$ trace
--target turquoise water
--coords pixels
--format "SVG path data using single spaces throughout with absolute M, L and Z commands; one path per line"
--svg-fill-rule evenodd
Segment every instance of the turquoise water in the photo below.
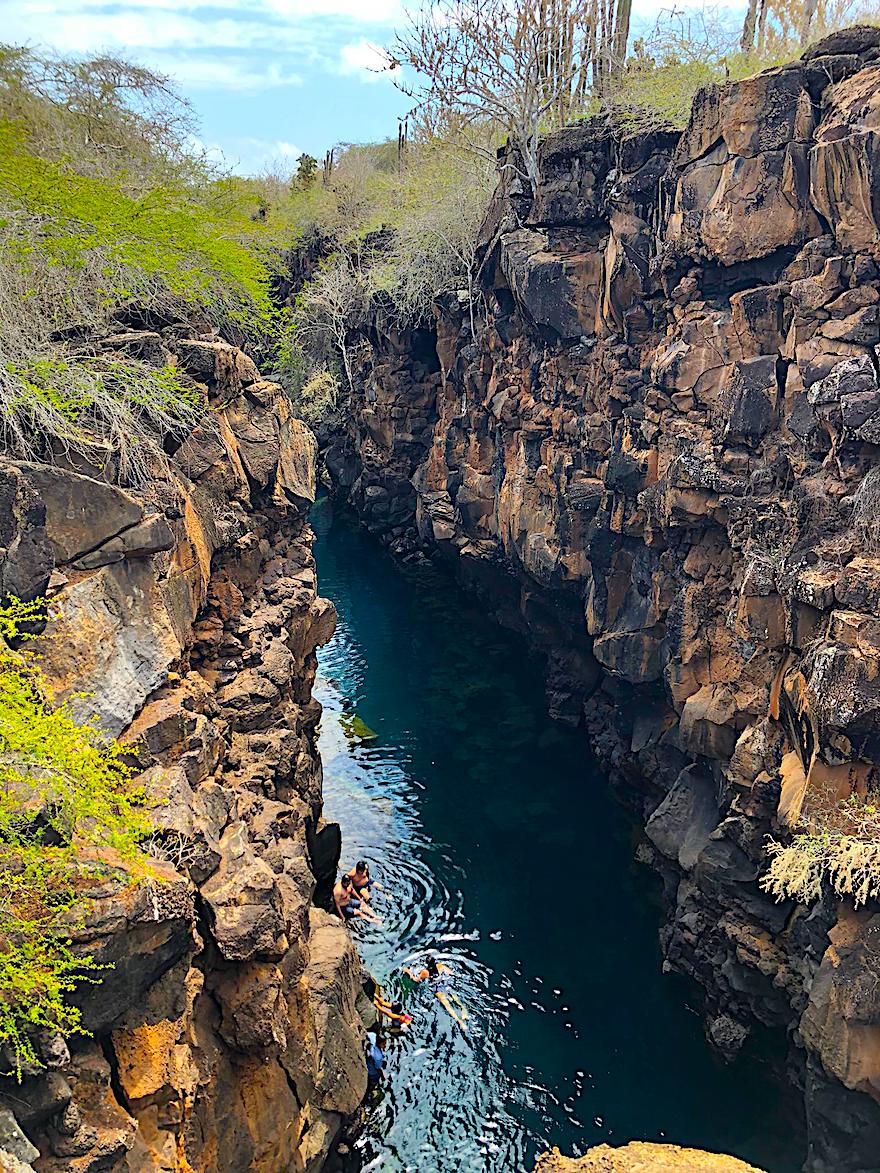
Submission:
M 408 1034 L 389 1043 L 389 1078 L 374 1104 L 349 1168 L 426 1173 L 530 1170 L 535 1154 L 553 1144 L 578 1155 L 592 1143 L 661 1140 L 733 1153 L 775 1173 L 794 1173 L 802 1159 L 797 1100 L 756 1056 L 725 1068 L 704 1043 L 695 987 L 661 973 L 659 880 L 634 862 L 631 820 L 613 800 L 581 734 L 553 723 L 546 715 L 539 667 L 518 637 L 493 625 L 443 574 L 431 569 L 401 570 L 379 546 L 323 500 L 313 513 L 320 592 L 336 603 L 339 632 L 321 653 L 317 694 L 326 709 L 321 728 L 326 816 L 342 824 L 345 867 L 364 855 L 385 887 L 375 900 L 382 926 L 356 925 L 359 947 L 371 971 L 392 990 L 403 991 L 398 968 L 432 949 L 453 969 L 453 987 L 470 1012 L 465 1033 L 451 1020 L 427 988 L 405 992 L 414 1021 Z M 377 737 L 363 740 L 345 733 L 345 715 L 356 714 Z

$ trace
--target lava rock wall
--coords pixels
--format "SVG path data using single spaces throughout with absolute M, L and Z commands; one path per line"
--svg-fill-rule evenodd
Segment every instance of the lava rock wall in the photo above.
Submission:
M 807 796 L 821 788 L 836 797 L 877 786 L 880 680 L 880 496 L 871 504 L 880 447 L 880 31 L 862 28 L 831 36 L 791 65 L 699 94 L 685 132 L 621 136 L 594 122 L 556 132 L 540 146 L 540 180 L 533 192 L 507 167 L 481 233 L 481 310 L 474 335 L 461 296 L 451 292 L 436 309 L 434 339 L 373 329 L 359 341 L 359 373 L 347 420 L 326 445 L 326 468 L 374 532 L 402 557 L 446 556 L 504 620 L 521 626 L 548 654 L 548 696 L 555 716 L 585 726 L 612 776 L 647 824 L 641 855 L 665 875 L 670 914 L 662 933 L 666 963 L 705 986 L 708 1036 L 723 1055 L 733 1058 L 757 1023 L 789 1030 L 793 1072 L 805 1095 L 810 1170 L 866 1171 L 880 1164 L 880 909 L 854 909 L 829 897 L 811 909 L 776 902 L 760 889 L 767 833 L 786 834 Z
M 110 968 L 76 993 L 90 1037 L 41 1039 L 38 1047 L 45 1067 L 0 1080 L 0 1168 L 41 1173 L 228 1173 L 320 1170 L 345 1117 L 357 1109 L 366 1091 L 362 1028 L 356 1007 L 363 975 L 347 927 L 312 904 L 316 884 L 336 875 L 339 829 L 322 823 L 321 767 L 315 741 L 320 707 L 312 697 L 317 646 L 331 638 L 336 620 L 332 605 L 318 597 L 307 512 L 315 493 L 315 437 L 290 414 L 280 386 L 262 380 L 252 361 L 233 346 L 178 325 L 163 331 L 126 332 L 94 343 L 111 354 L 150 353 L 158 365 L 174 364 L 202 390 L 213 422 L 184 439 L 146 488 L 125 490 L 115 485 L 112 465 L 102 470 L 64 454 L 45 464 L 0 460 L 0 581 L 4 592 L 49 599 L 51 617 L 37 649 L 57 699 L 127 744 L 150 805 L 155 878 L 135 883 L 123 865 L 89 893 L 85 922 L 74 930 L 74 945 Z

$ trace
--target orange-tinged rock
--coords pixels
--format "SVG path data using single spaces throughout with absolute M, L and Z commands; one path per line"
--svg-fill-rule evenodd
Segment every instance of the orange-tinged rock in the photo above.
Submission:
M 763 1173 L 759 1169 L 734 1157 L 676 1146 L 641 1142 L 633 1142 L 618 1148 L 607 1145 L 595 1146 L 580 1160 L 563 1157 L 557 1149 L 538 1158 L 535 1173 L 684 1173 Z

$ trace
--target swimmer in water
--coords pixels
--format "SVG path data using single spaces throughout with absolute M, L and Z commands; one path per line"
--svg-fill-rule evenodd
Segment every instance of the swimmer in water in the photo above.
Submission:
M 463 1031 L 467 1030 L 466 1021 L 469 1017 L 469 1013 L 459 998 L 452 990 L 446 975 L 452 972 L 446 965 L 437 962 L 433 955 L 428 955 L 425 962 L 425 968 L 417 972 L 405 967 L 404 971 L 414 982 L 421 983 L 427 981 L 433 986 L 436 998 L 451 1017 Z M 453 1002 L 458 1006 L 459 1010 L 454 1009 Z

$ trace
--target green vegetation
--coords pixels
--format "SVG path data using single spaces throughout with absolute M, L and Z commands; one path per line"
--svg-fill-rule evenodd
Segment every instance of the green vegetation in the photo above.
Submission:
M 311 278 L 298 295 L 276 373 L 291 395 L 297 411 L 313 424 L 318 418 L 319 405 L 331 410 L 337 401 L 327 377 L 345 392 L 352 387 L 358 342 L 357 329 L 370 320 L 388 330 L 412 328 L 432 321 L 433 302 L 442 292 L 465 291 L 473 330 L 480 310 L 475 290 L 477 234 L 496 180 L 495 170 L 485 159 L 468 152 L 454 136 L 449 142 L 425 134 L 413 143 L 389 142 L 343 150 L 324 183 L 294 197 L 290 205 L 301 215 L 307 212 L 310 237 L 321 242 L 323 255 Z
M 880 896 L 880 806 L 854 795 L 823 810 L 811 813 L 804 828 L 787 844 L 771 840 L 767 848 L 772 862 L 761 885 L 778 899 L 791 899 L 803 904 L 810 904 L 821 897 L 823 886 L 827 883 L 838 896 L 851 898 L 856 908 Z
M 119 745 L 105 740 L 94 726 L 76 724 L 64 706 L 52 707 L 34 653 L 29 649 L 26 629 L 42 612 L 42 603 L 14 603 L 0 610 L 0 1043 L 10 1051 L 17 1071 L 37 1062 L 32 1035 L 41 1028 L 68 1034 L 81 1030 L 80 1014 L 65 998 L 82 980 L 94 980 L 95 961 L 72 951 L 70 933 L 85 912 L 84 895 L 92 881 L 117 863 L 138 873 L 138 844 L 150 830 Z
M 122 479 L 146 480 L 151 463 L 161 462 L 165 437 L 188 429 L 206 412 L 206 405 L 174 371 L 120 355 L 96 355 L 88 339 L 112 331 L 113 318 L 131 306 L 160 322 L 191 318 L 215 327 L 235 342 L 266 348 L 279 328 L 269 289 L 291 231 L 286 219 L 260 217 L 261 195 L 244 181 L 218 175 L 189 149 L 189 113 L 163 77 L 105 57 L 82 62 L 43 58 L 25 49 L 0 48 L 0 289 L 0 438 L 7 450 L 29 457 L 45 455 L 52 446 L 74 447 L 96 460 L 108 449 L 118 455 Z

